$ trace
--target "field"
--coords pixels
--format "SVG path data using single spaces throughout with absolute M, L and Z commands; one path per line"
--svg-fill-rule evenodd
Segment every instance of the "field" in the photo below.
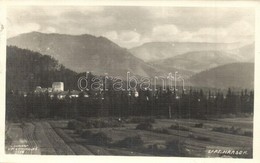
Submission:
M 253 123 L 252 118 L 232 118 L 209 120 L 185 119 L 154 119 L 150 121 L 144 118 L 139 118 L 138 117 L 125 119 L 111 119 L 107 118 L 93 119 L 81 118 L 81 120 L 37 120 L 27 121 L 20 123 L 6 122 L 6 145 L 5 149 L 7 154 L 27 154 L 50 155 L 112 155 L 135 156 L 171 156 L 194 157 L 233 157 L 252 158 L 252 146 L 253 136 L 252 138 Z M 231 153 L 220 153 L 226 152 L 231 149 Z M 72 126 L 68 126 L 69 121 Z

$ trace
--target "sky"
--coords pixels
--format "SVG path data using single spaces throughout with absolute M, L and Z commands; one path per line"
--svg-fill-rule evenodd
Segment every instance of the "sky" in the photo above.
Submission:
M 7 17 L 7 38 L 16 36 L 20 34 L 35 31 L 46 33 L 58 33 L 76 35 L 85 34 L 89 34 L 97 36 L 104 36 L 121 46 L 127 48 L 135 47 L 147 42 L 166 42 L 170 41 L 183 42 L 220 42 L 224 43 L 233 42 L 238 42 L 249 43 L 254 41 L 254 10 L 251 8 L 222 8 L 210 7 L 206 8 L 190 7 L 144 7 L 140 6 L 136 7 L 126 6 L 92 6 L 94 7 L 86 6 L 23 6 L 15 7 L 13 6 L 8 8 Z

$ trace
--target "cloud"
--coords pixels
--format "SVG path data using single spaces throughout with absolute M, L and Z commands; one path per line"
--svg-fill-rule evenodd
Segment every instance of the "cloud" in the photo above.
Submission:
M 125 42 L 138 42 L 140 39 L 140 34 L 136 32 L 132 31 L 124 31 L 119 34 L 121 35 L 119 35 L 121 40 Z
M 110 32 L 105 32 L 107 33 L 103 34 L 103 36 L 115 41 L 116 40 L 118 39 L 118 35 L 116 31 L 108 31 Z
M 176 25 L 172 24 L 167 24 L 163 25 L 155 26 L 152 31 L 151 38 L 146 40 L 158 41 L 169 42 L 177 41 L 181 42 L 190 41 L 190 40 L 192 37 L 192 33 L 188 31 L 183 31 L 179 29 Z
M 249 42 L 253 41 L 254 31 L 254 26 L 245 21 L 237 21 L 224 28 L 221 27 L 217 28 L 202 28 L 192 34 L 192 38 L 191 39 L 192 41 L 205 42 L 239 42 L 237 41 L 244 42 Z
M 161 41 L 210 42 L 221 42 L 248 41 L 254 39 L 254 10 L 247 8 L 228 8 L 216 7 L 206 8 L 198 7 L 167 7 L 163 6 L 159 7 L 154 6 L 144 7 L 137 6 L 133 7 L 129 6 L 95 6 L 91 7 L 81 6 L 43 6 L 39 7 L 33 6 L 20 6 L 16 7 L 9 7 L 7 13 L 8 21 L 8 37 L 32 31 L 51 33 L 55 32 L 59 33 L 76 35 L 83 34 L 91 34 L 97 36 L 103 35 L 121 46 L 130 48 L 150 41 Z
M 103 36 L 108 38 L 113 41 L 124 47 L 130 47 L 135 46 L 139 44 L 140 44 L 141 35 L 138 33 L 134 31 L 124 30 L 126 31 L 115 32 L 117 31 L 112 31 L 106 32 Z
M 105 7 L 99 6 L 93 6 L 89 7 L 85 6 L 86 7 L 80 6 L 59 6 L 61 7 L 53 6 L 48 6 L 42 7 L 43 6 L 39 7 L 28 8 L 31 10 L 37 11 L 38 14 L 46 14 L 50 16 L 61 16 L 65 13 L 77 12 L 81 13 L 85 15 L 95 14 L 103 12 L 104 8 Z
M 228 31 L 230 35 L 234 35 L 243 36 L 253 35 L 254 33 L 254 27 L 250 24 L 247 22 L 243 20 L 235 22 L 229 26 Z
M 253 23 L 254 21 L 254 9 L 250 8 L 245 8 L 239 7 L 241 8 L 223 7 L 164 7 L 152 8 L 151 6 L 151 8 L 147 10 L 150 10 L 150 14 L 156 19 L 160 19 L 161 24 L 174 24 L 176 25 L 183 30 L 195 31 L 199 29 L 204 27 L 215 28 L 223 27 L 224 28 L 237 21 L 244 20 L 248 22 Z
M 175 18 L 179 16 L 177 15 L 181 14 L 176 10 L 172 10 L 172 8 L 170 7 L 160 7 L 162 8 L 154 7 L 149 7 L 151 8 L 147 8 L 147 9 L 153 17 L 163 19 L 171 17 L 175 17 Z
M 44 30 L 41 32 L 50 33 L 55 33 L 56 31 L 56 29 L 55 28 L 50 26 L 51 27 L 48 27 Z
M 147 37 L 147 40 L 157 41 L 161 41 L 166 42 L 171 41 L 169 42 L 177 41 L 181 42 L 190 41 L 191 37 L 192 37 L 192 33 L 191 33 L 187 31 L 183 31 L 179 29 L 176 25 L 172 24 L 167 24 L 163 25 L 155 26 L 152 31 L 151 37 L 149 40 Z M 144 38 L 143 40 L 145 40 Z
M 36 23 L 26 23 L 28 24 L 24 24 L 13 26 L 8 26 L 7 30 L 7 34 L 10 38 L 11 37 L 24 33 L 28 33 L 34 31 L 39 31 L 40 29 L 40 25 Z
M 154 27 L 150 36 L 151 36 L 149 40 L 156 41 L 168 41 L 189 42 L 222 42 L 226 43 L 235 42 L 241 41 L 239 42 L 249 42 L 253 40 L 254 32 L 254 26 L 246 21 L 242 20 L 231 23 L 229 26 L 225 27 L 202 27 L 195 31 L 183 30 L 180 29 L 177 25 L 173 24 L 167 24 L 156 26 Z
M 174 37 L 176 37 L 176 35 L 180 32 L 178 28 L 173 24 L 167 24 L 163 25 L 155 26 L 152 31 L 152 38 L 159 41 L 167 41 L 174 40 Z

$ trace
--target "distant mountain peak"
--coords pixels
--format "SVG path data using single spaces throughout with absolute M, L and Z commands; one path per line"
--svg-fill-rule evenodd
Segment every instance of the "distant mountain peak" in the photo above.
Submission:
M 190 83 L 195 86 L 204 87 L 220 88 L 224 88 L 226 89 L 230 87 L 237 88 L 250 88 L 250 89 L 254 88 L 254 63 L 244 62 L 240 63 L 233 63 L 227 64 L 220 66 L 207 70 L 201 72 L 192 76 L 189 80 Z
M 243 44 L 239 42 L 229 43 L 220 43 L 200 42 L 147 42 L 140 46 L 132 48 L 130 50 L 135 56 L 145 61 L 145 62 L 149 62 L 169 58 L 189 52 L 200 51 L 226 51 L 235 49 L 239 48 L 243 46 Z
M 137 74 L 141 76 L 151 76 L 155 73 L 159 71 L 155 68 L 132 55 L 128 50 L 119 46 L 110 40 L 102 36 L 97 37 L 89 34 L 78 35 L 56 34 L 58 33 L 50 34 L 43 33 L 37 32 L 32 32 L 30 33 L 24 34 L 8 39 L 7 42 L 8 45 L 14 45 L 20 48 L 27 49 L 52 56 L 65 66 L 70 69 L 77 72 L 82 72 L 91 71 L 98 75 L 101 74 L 107 73 L 114 76 L 126 76 L 127 71 L 131 71 L 132 73 Z

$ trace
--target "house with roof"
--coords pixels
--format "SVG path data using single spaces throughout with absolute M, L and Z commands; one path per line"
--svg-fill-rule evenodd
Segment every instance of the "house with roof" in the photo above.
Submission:
M 52 87 L 52 91 L 55 92 L 60 92 L 64 91 L 64 83 L 62 82 L 53 82 Z

